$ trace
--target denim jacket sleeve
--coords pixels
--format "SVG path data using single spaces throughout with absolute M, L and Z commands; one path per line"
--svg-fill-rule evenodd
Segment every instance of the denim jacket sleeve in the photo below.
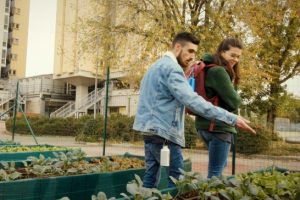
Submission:
M 225 110 L 221 108 L 213 106 L 213 105 L 194 92 L 187 82 L 186 78 L 182 69 L 177 67 L 176 69 L 174 66 L 170 72 L 167 79 L 167 86 L 174 97 L 182 104 L 190 109 L 197 114 L 205 118 L 210 120 L 215 119 L 222 121 L 230 125 L 234 126 L 236 123 L 237 117 L 236 115 Z

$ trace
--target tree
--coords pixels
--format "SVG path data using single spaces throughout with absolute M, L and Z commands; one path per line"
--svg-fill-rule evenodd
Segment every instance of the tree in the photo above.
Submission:
M 145 71 L 153 61 L 162 55 L 170 46 L 172 39 L 177 32 L 186 30 L 193 33 L 200 38 L 201 42 L 199 46 L 199 57 L 206 51 L 211 52 L 215 51 L 217 45 L 224 37 L 231 36 L 236 36 L 243 37 L 244 30 L 237 28 L 238 21 L 233 15 L 236 4 L 236 0 L 196 0 L 134 0 L 130 1 L 124 0 L 105 0 L 99 1 L 91 0 L 95 14 L 104 18 L 109 18 L 109 24 L 107 20 L 100 20 L 93 16 L 82 20 L 81 29 L 86 29 L 84 45 L 86 51 L 95 49 L 94 44 L 86 45 L 88 38 L 92 38 L 99 34 L 103 44 L 113 41 L 109 51 L 107 48 L 105 52 L 115 52 L 109 57 L 113 59 L 111 66 L 123 66 L 123 70 L 128 70 L 130 74 L 130 80 L 138 84 Z M 108 56 L 105 57 L 101 60 L 107 60 Z M 110 14 L 104 11 L 109 10 Z
M 276 111 L 276 115 L 277 117 L 288 118 L 293 122 L 299 122 L 300 120 L 300 100 L 291 95 L 287 94 L 283 94 L 279 99 L 281 103 L 279 105 Z
M 243 13 L 238 16 L 250 32 L 249 37 L 250 43 L 249 50 L 256 53 L 251 58 L 256 62 L 255 66 L 262 72 L 262 76 L 257 81 L 256 74 L 251 74 L 261 87 L 250 90 L 244 90 L 243 97 L 249 100 L 250 107 L 256 112 L 261 113 L 259 114 L 267 113 L 267 123 L 273 128 L 274 119 L 275 119 L 278 107 L 281 102 L 281 98 L 285 93 L 284 83 L 291 78 L 300 74 L 300 19 L 299 17 L 300 5 L 299 1 L 291 0 L 276 0 L 254 1 L 243 0 L 239 2 L 245 7 L 247 12 L 242 12 L 242 10 L 237 10 L 237 13 Z
M 178 31 L 190 31 L 200 38 L 198 58 L 205 52 L 213 53 L 220 41 L 229 36 L 239 37 L 244 41 L 245 45 L 241 67 L 242 74 L 241 95 L 248 108 L 257 113 L 262 114 L 267 113 L 267 121 L 272 125 L 276 115 L 281 96 L 285 94 L 284 83 L 289 79 L 299 74 L 300 57 L 299 52 L 300 35 L 299 30 L 300 24 L 298 15 L 300 4 L 294 0 L 267 0 L 263 1 L 235 0 L 129 0 L 92 0 L 95 16 L 83 19 L 83 29 L 87 31 L 84 38 L 92 38 L 96 35 L 100 35 L 102 46 L 106 47 L 100 59 L 105 61 L 110 60 L 110 66 L 128 71 L 130 82 L 139 85 L 139 81 L 150 64 L 169 48 L 172 39 Z M 95 46 L 86 44 L 86 50 L 94 51 Z M 96 19 L 98 14 L 103 20 Z

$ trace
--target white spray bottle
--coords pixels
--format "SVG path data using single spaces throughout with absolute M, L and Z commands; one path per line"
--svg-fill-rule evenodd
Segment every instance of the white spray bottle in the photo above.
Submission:
M 162 149 L 161 148 L 160 161 L 160 165 L 163 166 L 169 166 L 170 160 L 170 153 L 169 149 L 167 145 L 164 145 Z

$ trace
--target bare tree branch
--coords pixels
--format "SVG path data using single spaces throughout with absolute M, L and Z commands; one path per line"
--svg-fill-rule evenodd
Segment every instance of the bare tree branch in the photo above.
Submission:
M 286 77 L 279 81 L 280 85 L 281 84 L 288 80 L 296 75 L 300 73 L 300 60 L 298 60 L 298 62 L 293 66 L 292 70 Z

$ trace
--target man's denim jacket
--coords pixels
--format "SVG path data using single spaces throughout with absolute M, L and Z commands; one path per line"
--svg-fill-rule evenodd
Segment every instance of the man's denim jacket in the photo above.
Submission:
M 185 146 L 184 127 L 184 106 L 188 107 L 195 113 L 209 119 L 215 119 L 220 120 L 230 125 L 235 125 L 237 116 L 222 109 L 214 106 L 195 93 L 189 85 L 187 81 L 183 70 L 177 61 L 173 53 L 168 52 L 160 59 L 155 62 L 149 69 L 145 75 L 141 83 L 139 101 L 134 123 L 133 128 L 135 130 L 154 135 L 157 135 L 183 147 Z

